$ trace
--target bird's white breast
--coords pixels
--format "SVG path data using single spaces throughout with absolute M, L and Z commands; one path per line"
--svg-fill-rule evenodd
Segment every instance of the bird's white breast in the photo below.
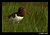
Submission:
M 17 22 L 21 21 L 24 17 L 18 16 L 17 15 L 16 13 L 14 18 L 11 18 L 12 20 Z

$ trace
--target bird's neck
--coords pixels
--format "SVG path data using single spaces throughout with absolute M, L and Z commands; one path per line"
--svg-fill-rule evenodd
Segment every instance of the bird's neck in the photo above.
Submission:
M 17 16 L 21 16 L 21 17 L 25 14 L 19 13 L 17 13 Z

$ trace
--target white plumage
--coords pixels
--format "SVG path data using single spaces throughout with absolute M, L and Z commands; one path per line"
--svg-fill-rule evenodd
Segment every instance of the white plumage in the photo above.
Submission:
M 19 23 L 24 17 L 18 16 L 17 15 L 16 13 L 14 18 L 12 17 L 9 18 L 14 21 Z

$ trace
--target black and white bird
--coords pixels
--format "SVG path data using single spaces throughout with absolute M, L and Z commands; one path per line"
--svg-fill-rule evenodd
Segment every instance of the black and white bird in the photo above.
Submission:
M 12 13 L 12 14 L 8 16 L 8 18 L 14 21 L 19 23 L 24 17 L 24 13 L 25 15 L 26 13 L 27 12 L 25 8 L 21 7 L 20 7 L 18 11 L 19 12 Z

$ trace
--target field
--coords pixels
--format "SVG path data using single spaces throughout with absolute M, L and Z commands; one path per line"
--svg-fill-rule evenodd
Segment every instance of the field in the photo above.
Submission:
M 48 32 L 48 2 L 2 2 L 2 32 Z M 14 22 L 9 23 L 11 22 L 7 20 L 10 20 L 6 17 L 9 17 L 7 16 L 14 12 L 18 12 L 18 8 L 21 7 L 23 7 L 27 9 L 28 9 L 29 13 L 25 15 L 24 19 L 18 24 L 19 23 L 12 23 Z

